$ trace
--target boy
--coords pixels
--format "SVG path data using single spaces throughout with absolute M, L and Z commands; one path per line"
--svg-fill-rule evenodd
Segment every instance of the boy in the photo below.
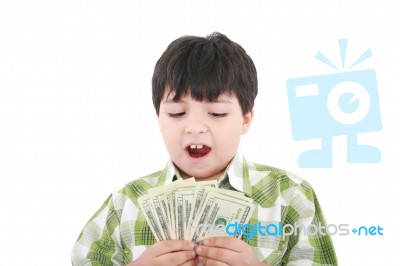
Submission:
M 252 60 L 241 46 L 219 33 L 214 33 L 205 38 L 190 36 L 181 37 L 171 43 L 156 64 L 152 81 L 153 104 L 156 110 L 163 139 L 171 159 L 163 170 L 133 181 L 120 190 L 113 193 L 91 219 L 83 230 L 73 249 L 72 258 L 73 265 L 195 265 L 199 262 L 206 265 L 338 265 L 330 235 L 315 229 L 312 234 L 306 232 L 310 226 L 324 226 L 325 222 L 318 202 L 312 187 L 305 181 L 285 171 L 268 166 L 247 162 L 245 158 L 237 152 L 241 136 L 248 131 L 252 121 L 254 101 L 258 91 L 256 69 Z M 246 196 L 254 200 L 256 207 L 249 224 L 279 224 L 284 226 L 284 232 L 278 235 L 261 233 L 247 240 L 230 237 L 216 237 L 207 239 L 197 247 L 189 241 L 179 240 L 156 241 L 139 207 L 137 199 L 150 188 L 169 184 L 175 180 L 195 177 L 196 181 L 217 180 L 219 188 L 244 192 Z M 292 225 L 295 229 L 290 233 L 285 225 Z

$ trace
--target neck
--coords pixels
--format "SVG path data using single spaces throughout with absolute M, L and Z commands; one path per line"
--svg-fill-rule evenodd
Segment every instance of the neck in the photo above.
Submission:
M 217 173 L 207 177 L 194 177 L 196 181 L 196 182 L 201 181 L 217 180 L 224 174 L 225 170 L 225 169 Z M 180 170 L 179 169 L 182 179 L 187 179 L 193 177 L 191 176 Z

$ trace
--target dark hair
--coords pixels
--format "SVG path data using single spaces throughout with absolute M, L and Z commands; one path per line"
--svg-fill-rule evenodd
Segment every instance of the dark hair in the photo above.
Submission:
M 205 38 L 194 36 L 184 36 L 175 40 L 170 44 L 156 63 L 152 79 L 152 94 L 153 102 L 157 115 L 159 114 L 160 103 L 163 97 L 167 87 L 175 94 L 173 100 L 178 101 L 182 95 L 189 93 L 192 98 L 198 101 L 215 101 L 222 93 L 226 92 L 234 95 L 238 98 L 243 114 L 247 114 L 254 107 L 254 101 L 258 91 L 257 76 L 255 65 L 244 49 L 238 44 L 232 41 L 226 36 L 218 32 L 214 32 Z

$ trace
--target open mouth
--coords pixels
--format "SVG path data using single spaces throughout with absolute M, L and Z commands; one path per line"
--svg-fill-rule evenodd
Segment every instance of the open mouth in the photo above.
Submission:
M 198 145 L 193 144 L 189 146 L 188 145 L 187 149 L 190 156 L 194 158 L 200 158 L 206 156 L 211 150 L 211 148 L 205 145 L 200 144 Z

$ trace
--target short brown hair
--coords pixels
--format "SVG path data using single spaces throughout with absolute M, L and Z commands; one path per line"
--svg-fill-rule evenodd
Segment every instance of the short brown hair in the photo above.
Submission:
M 232 41 L 226 36 L 217 32 L 215 32 L 204 38 L 195 36 L 184 36 L 175 40 L 170 44 L 156 63 L 152 79 L 152 97 L 154 106 L 158 115 L 161 101 L 164 96 L 167 87 L 175 94 L 173 100 L 178 101 L 182 95 L 189 93 L 196 101 L 215 101 L 222 93 L 226 92 L 234 95 L 238 98 L 243 114 L 247 114 L 253 108 L 258 89 L 257 74 L 255 66 L 252 60 L 243 48 L 238 44 Z

